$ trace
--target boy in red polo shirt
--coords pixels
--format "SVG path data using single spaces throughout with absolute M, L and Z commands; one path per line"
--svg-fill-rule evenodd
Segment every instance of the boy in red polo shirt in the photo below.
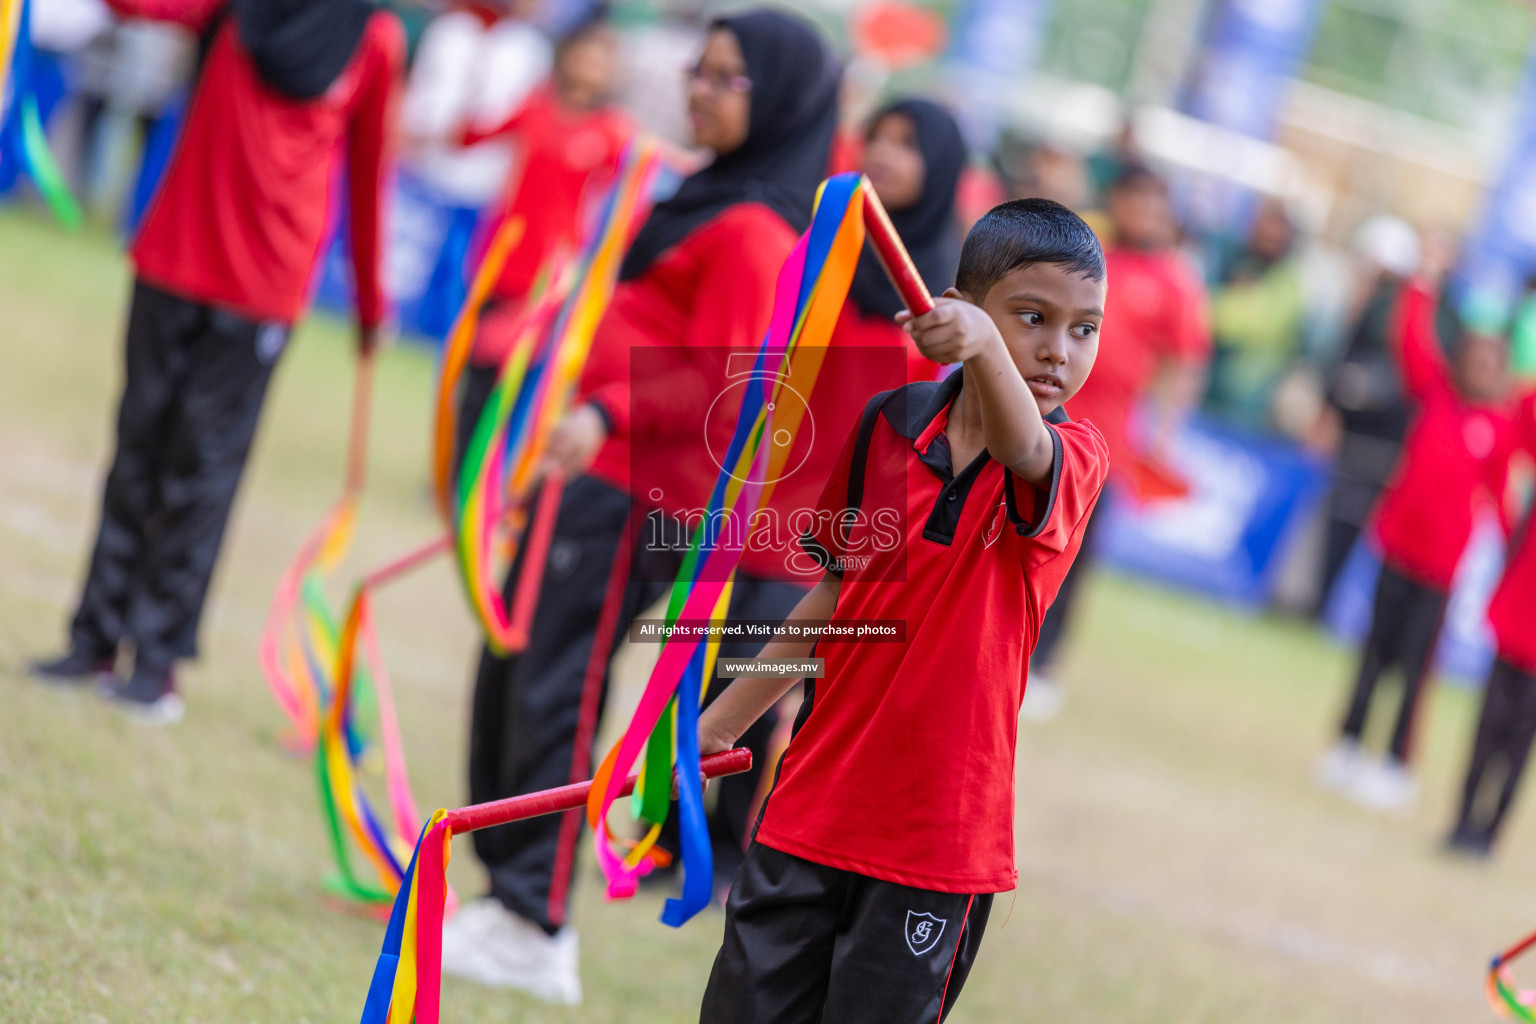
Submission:
M 1507 350 L 1503 339 L 1464 331 L 1457 343 L 1453 365 L 1448 365 L 1436 338 L 1433 315 L 1437 297 L 1422 278 L 1405 286 L 1394 314 L 1396 352 L 1406 390 L 1418 405 L 1397 469 L 1376 509 L 1374 527 L 1383 560 L 1372 622 L 1338 744 L 1323 758 L 1317 781 L 1326 788 L 1343 788 L 1363 804 L 1383 810 L 1403 810 L 1415 801 L 1418 788 L 1408 767 L 1411 734 L 1416 710 L 1429 672 L 1455 572 L 1472 533 L 1478 505 L 1489 505 L 1501 515 L 1514 420 L 1507 398 Z M 1393 667 L 1400 667 L 1405 683 L 1386 757 L 1366 760 L 1359 746 L 1380 674 Z
M 824 644 L 825 678 L 810 680 L 796 730 L 728 901 L 725 936 L 703 1002 L 701 1022 L 743 1024 L 760 1021 L 916 1022 L 944 1019 L 974 962 L 994 893 L 1015 887 L 1013 776 L 1018 714 L 1039 624 L 1075 555 L 1109 468 L 1104 436 L 1090 424 L 1068 422 L 1059 407 L 1081 386 L 1096 358 L 1106 287 L 1103 251 L 1087 224 L 1060 204 L 1033 198 L 1001 205 L 980 219 L 965 241 L 954 288 L 922 317 L 901 316 L 920 351 L 935 362 L 963 364 L 944 381 L 909 384 L 871 399 L 827 483 L 803 543 L 826 573 L 790 616 L 852 627 L 870 620 L 906 620 L 904 643 Z M 701 752 L 725 750 L 797 680 L 761 676 L 735 681 L 700 720 Z M 759 657 L 804 659 L 813 643 L 775 640 Z
M 1465 781 L 1458 820 L 1447 844 L 1454 851 L 1488 857 L 1517 789 L 1536 733 L 1536 631 L 1530 627 L 1536 619 L 1536 535 L 1528 512 L 1487 613 L 1496 639 L 1496 659 L 1484 691 L 1483 704 Z M 1520 407 L 1517 444 L 1527 455 L 1536 456 L 1536 394 L 1527 394 Z M 1487 787 L 1488 770 L 1498 765 L 1496 795 L 1490 808 L 1478 799 Z

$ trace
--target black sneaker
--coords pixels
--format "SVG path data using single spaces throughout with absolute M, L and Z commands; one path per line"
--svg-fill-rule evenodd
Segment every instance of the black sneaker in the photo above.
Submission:
M 1492 852 L 1492 838 L 1486 834 L 1459 827 L 1447 838 L 1444 845 L 1447 852 L 1475 859 L 1488 859 Z
M 184 716 L 185 704 L 176 692 L 173 674 L 168 670 L 136 670 L 126 682 L 117 681 L 103 686 L 103 695 L 120 706 L 129 717 L 146 725 L 163 726 L 178 723 Z
M 99 655 L 73 648 L 61 656 L 47 660 L 35 660 L 28 665 L 28 674 L 37 681 L 53 685 L 79 685 L 102 681 L 112 675 L 115 658 L 110 655 Z

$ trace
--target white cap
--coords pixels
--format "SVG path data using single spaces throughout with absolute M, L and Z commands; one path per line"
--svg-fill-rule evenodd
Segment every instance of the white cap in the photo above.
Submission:
M 1356 233 L 1353 248 L 1359 256 L 1398 276 L 1405 277 L 1415 273 L 1420 262 L 1420 244 L 1417 232 L 1405 221 L 1389 215 L 1378 215 L 1366 221 Z

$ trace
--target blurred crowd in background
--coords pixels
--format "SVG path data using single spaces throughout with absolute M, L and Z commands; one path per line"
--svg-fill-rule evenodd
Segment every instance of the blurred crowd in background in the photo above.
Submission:
M 1382 0 L 804 0 L 796 5 L 837 39 L 847 60 L 843 118 L 850 141 L 880 99 L 896 91 L 965 96 L 972 161 L 961 190 L 962 227 L 1002 198 L 1042 196 L 1062 202 L 1112 232 L 1105 189 L 1127 165 L 1152 168 L 1161 185 L 1135 213 L 1142 233 L 1180 251 L 1203 286 L 1182 299 L 1215 339 L 1192 434 L 1172 457 L 1194 488 L 1187 504 L 1108 531 L 1109 560 L 1239 603 L 1320 615 L 1345 635 L 1363 630 L 1371 577 L 1339 596 L 1361 529 L 1394 465 L 1411 412 L 1389 352 L 1390 312 L 1398 284 L 1418 270 L 1424 233 L 1467 241 L 1442 301 L 1444 315 L 1510 333 L 1515 373 L 1536 374 L 1536 276 L 1527 280 L 1519 224 L 1508 223 L 1529 190 L 1512 170 L 1525 147 L 1520 79 L 1532 22 L 1529 6 L 1497 0 L 1392 5 Z M 514 138 L 498 137 L 464 147 L 464 126 L 504 123 L 548 74 L 555 39 L 594 7 L 586 0 L 386 0 L 408 26 L 411 53 L 389 274 L 404 334 L 440 338 L 460 300 L 479 215 L 494 200 L 516 159 Z M 95 217 L 128 231 L 142 212 L 171 148 L 199 57 L 199 41 L 163 24 L 113 19 L 101 0 L 34 0 L 34 37 L 43 55 L 47 129 L 73 186 Z M 611 5 L 622 106 L 642 128 L 682 147 L 683 67 L 696 53 L 707 19 L 724 5 L 693 0 L 629 0 Z M 1453 623 L 1447 657 L 1472 678 L 1483 665 L 1457 659 Z M 346 286 L 321 275 L 320 301 Z M 1484 597 L 1498 571 L 1481 570 Z M 1465 630 L 1476 648 L 1477 615 Z

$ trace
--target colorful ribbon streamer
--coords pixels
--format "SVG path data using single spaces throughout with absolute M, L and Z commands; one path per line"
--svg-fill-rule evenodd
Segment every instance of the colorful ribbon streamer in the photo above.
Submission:
M 1492 959 L 1487 977 L 1486 992 L 1491 1007 L 1502 1016 L 1511 1017 L 1527 1024 L 1536 1024 L 1536 992 L 1517 988 L 1508 965 L 1536 945 L 1536 933 L 1533 933 Z
M 583 806 L 593 783 L 587 782 L 451 811 L 437 810 L 423 828 L 399 885 L 362 1014 L 360 1024 L 437 1024 L 440 1014 L 442 929 L 447 895 L 446 874 L 452 836 Z M 734 749 L 704 759 L 699 766 L 700 780 L 743 772 L 752 766 L 750 752 Z M 636 784 L 637 776 L 629 776 L 620 792 L 627 792 Z
M 49 149 L 39 112 L 33 68 L 35 56 L 31 36 L 31 0 L 0 0 L 0 166 L 14 161 L 26 172 L 56 218 L 68 229 L 78 229 L 84 217 Z
M 747 538 L 738 530 L 715 531 L 722 520 L 749 524 L 770 493 L 780 465 L 794 445 L 762 445 L 763 438 L 782 430 L 794 436 L 804 406 L 774 401 L 781 386 L 810 395 L 863 245 L 865 193 L 857 173 L 831 177 L 819 190 L 812 222 L 780 272 L 770 326 L 758 350 L 752 378 L 762 385 L 747 387 L 730 445 L 708 506 L 672 590 L 667 619 L 722 619 L 728 606 L 734 572 Z M 599 766 L 587 807 L 598 859 L 607 879 L 609 898 L 627 898 L 635 893 L 639 876 L 650 869 L 645 859 L 667 814 L 674 763 L 683 782 L 678 796 L 684 880 L 682 898 L 668 901 L 661 920 L 678 927 L 711 901 L 713 868 L 698 772 L 697 718 L 705 680 L 712 671 L 719 640 L 673 639 L 665 643 L 629 728 Z M 623 779 L 644 748 L 646 760 L 632 813 L 652 826 L 644 840 L 620 856 L 605 824 Z
M 491 583 L 497 543 L 514 539 L 522 530 L 521 503 L 554 419 L 564 410 L 612 288 L 623 247 L 648 211 L 660 162 L 654 145 L 636 144 L 626 158 L 616 184 L 601 202 L 590 239 L 576 260 L 559 254 L 544 270 L 536 296 L 522 318 L 518 341 L 503 366 L 498 389 L 476 428 L 473 472 L 455 473 L 451 464 L 456 390 L 484 307 L 506 258 L 524 233 L 520 220 L 501 224 L 486 252 L 444 352 L 438 388 L 434 477 L 445 514 L 457 529 L 362 578 L 340 623 L 327 599 L 325 579 L 350 549 L 363 487 L 371 400 L 372 356 L 359 359 L 344 493 L 306 540 L 280 580 L 260 643 L 260 657 L 270 688 L 292 727 L 284 742 L 298 752 L 314 751 L 317 783 L 337 872 L 326 880 L 329 889 L 349 899 L 375 904 L 393 899 L 408 873 L 405 857 L 420 822 L 411 793 L 395 707 L 372 616 L 372 589 L 442 552 L 454 550 L 476 613 L 499 626 L 502 639 L 520 624 L 524 633 L 538 585 L 535 579 L 520 614 L 509 615 Z M 359 729 L 377 714 L 390 815 L 376 814 L 360 782 L 360 761 L 368 746 Z M 549 538 L 547 528 L 531 536 L 528 562 L 542 564 Z M 371 867 L 374 879 L 363 879 L 353 865 L 353 850 Z M 544 489 L 544 502 L 558 501 L 558 482 Z M 511 492 L 505 479 L 508 466 L 515 467 Z
M 648 214 L 662 160 L 656 144 L 638 139 L 627 148 L 614 184 L 599 208 L 578 256 L 545 269 L 546 287 L 518 322 L 516 338 L 459 464 L 454 467 L 452 445 L 456 432 L 456 389 L 473 341 L 473 316 L 455 332 L 445 351 L 438 391 L 434 475 L 440 504 L 455 542 L 455 561 L 467 596 L 493 650 L 504 655 L 525 646 L 528 602 L 537 591 L 536 582 L 516 588 L 526 595 L 523 614 L 508 606 L 497 584 L 496 568 L 505 547 L 502 527 L 512 518 L 514 537 L 520 534 L 525 516 L 511 516 L 528 501 L 551 430 L 568 405 L 616 282 L 619 265 L 630 238 Z M 558 502 L 559 482 L 545 482 L 546 502 Z M 526 558 L 525 571 L 536 574 L 542 571 L 542 558 Z
M 334 569 L 350 547 L 364 484 L 370 420 L 374 355 L 370 352 L 359 355 L 355 377 L 347 467 L 342 495 L 313 530 L 283 574 L 269 609 L 259 646 L 259 658 L 273 696 L 288 717 L 292 731 L 284 742 L 297 752 L 308 753 L 314 749 L 323 712 L 333 686 L 331 668 L 336 664 L 334 616 L 325 602 L 322 577 Z

